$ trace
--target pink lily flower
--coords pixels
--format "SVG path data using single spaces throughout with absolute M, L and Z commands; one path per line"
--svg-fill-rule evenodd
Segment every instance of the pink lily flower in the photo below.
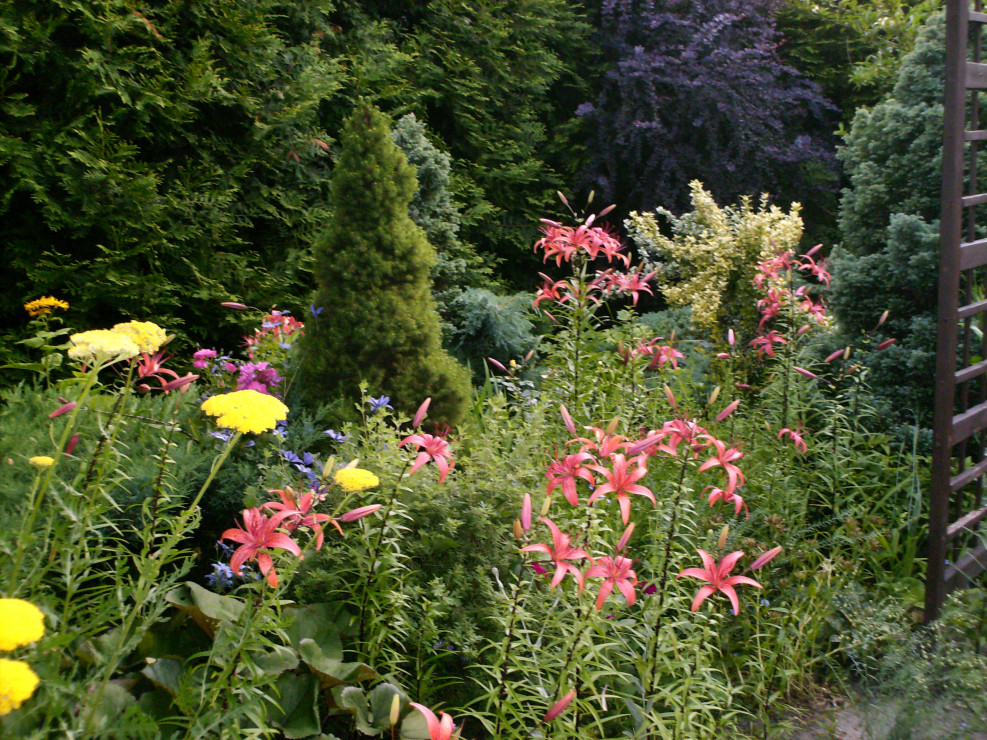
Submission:
M 261 572 L 265 575 L 268 583 L 273 587 L 278 587 L 277 576 L 269 549 L 287 550 L 297 556 L 301 556 L 301 549 L 287 534 L 277 531 L 284 519 L 291 515 L 291 512 L 281 512 L 269 518 L 263 514 L 259 508 L 243 510 L 244 528 L 230 528 L 221 534 L 220 539 L 228 539 L 242 544 L 234 553 L 229 564 L 234 573 L 239 574 L 244 563 L 255 559 Z
M 577 694 L 576 690 L 571 690 L 551 707 L 545 715 L 542 721 L 546 723 L 550 722 L 557 718 L 569 705 L 576 696 Z
M 692 453 L 693 457 L 698 457 L 699 453 L 706 449 L 710 445 L 709 440 L 713 438 L 695 420 L 676 419 L 664 423 L 662 430 L 667 440 L 659 445 L 657 449 L 673 457 L 677 457 L 677 448 L 680 443 L 684 443 Z
M 776 330 L 770 330 L 767 334 L 758 336 L 750 342 L 750 345 L 757 348 L 759 360 L 766 354 L 773 358 L 775 357 L 774 344 L 788 344 L 787 340 Z
M 595 485 L 595 479 L 590 471 L 583 463 L 596 460 L 589 453 L 581 452 L 553 460 L 545 474 L 549 480 L 545 491 L 549 496 L 556 487 L 561 487 L 563 494 L 572 507 L 579 505 L 576 483 L 576 478 L 581 478 L 591 485 Z
M 737 447 L 726 448 L 726 444 L 716 438 L 709 437 L 716 451 L 716 455 L 708 459 L 699 467 L 697 472 L 702 472 L 717 466 L 722 467 L 727 474 L 728 480 L 727 490 L 732 493 L 739 485 L 743 485 L 745 478 L 741 470 L 733 463 L 744 456 Z
M 762 588 L 761 584 L 746 576 L 728 576 L 744 553 L 740 551 L 734 552 L 726 556 L 717 564 L 711 556 L 700 548 L 698 552 L 703 562 L 703 568 L 687 568 L 680 572 L 677 577 L 692 577 L 708 582 L 708 585 L 702 587 L 697 594 L 691 607 L 692 612 L 696 612 L 706 598 L 718 591 L 724 593 L 731 601 L 734 616 L 739 613 L 739 602 L 734 586 L 739 585 L 752 585 L 758 588 Z
M 604 577 L 596 602 L 596 607 L 598 611 L 602 610 L 604 603 L 616 586 L 624 596 L 628 606 L 634 605 L 636 598 L 634 587 L 638 581 L 635 571 L 632 569 L 633 563 L 631 559 L 617 555 L 612 558 L 608 557 L 599 558 L 593 566 L 586 571 L 585 578 Z
M 425 718 L 429 734 L 430 740 L 452 740 L 454 736 L 455 725 L 451 716 L 445 712 L 441 712 L 441 719 L 437 718 L 435 714 L 428 708 L 416 702 L 410 702 L 409 705 L 420 712 Z
M 779 440 L 786 436 L 790 438 L 797 450 L 803 454 L 807 454 L 807 445 L 803 437 L 801 425 L 799 425 L 796 429 L 782 428 L 777 437 Z
M 600 457 L 608 457 L 618 450 L 625 447 L 629 444 L 624 436 L 611 434 L 606 430 L 595 427 L 583 427 L 593 433 L 593 439 L 585 438 L 577 438 L 569 441 L 567 444 L 578 442 L 582 444 L 579 452 L 585 452 L 589 450 L 597 452 Z
M 632 305 L 636 306 L 639 298 L 639 291 L 645 291 L 652 295 L 654 294 L 647 282 L 657 273 L 654 271 L 642 277 L 640 269 L 636 272 L 625 274 L 618 274 L 614 282 L 618 291 L 631 293 L 632 297 Z
M 636 483 L 648 473 L 645 463 L 645 455 L 640 455 L 630 461 L 626 460 L 624 455 L 616 453 L 611 456 L 613 467 L 612 471 L 600 466 L 587 466 L 606 477 L 607 482 L 597 487 L 591 495 L 587 502 L 590 506 L 595 500 L 608 493 L 615 493 L 618 499 L 624 525 L 628 525 L 630 514 L 630 494 L 640 495 L 650 499 L 654 506 L 657 507 L 656 499 L 649 489 Z M 632 461 L 635 465 L 632 470 L 627 470 Z
M 324 533 L 321 525 L 326 522 L 335 526 L 338 532 L 342 535 L 342 530 L 338 523 L 328 514 L 311 512 L 312 508 L 319 502 L 319 498 L 312 490 L 298 498 L 292 488 L 288 487 L 284 489 L 272 489 L 268 493 L 278 493 L 282 502 L 269 502 L 262 504 L 260 508 L 285 513 L 286 515 L 282 521 L 289 533 L 293 532 L 299 527 L 307 527 L 316 533 L 316 551 L 320 550 L 324 542 Z
M 419 452 L 408 474 L 410 476 L 430 460 L 435 462 L 440 471 L 439 482 L 443 483 L 448 473 L 455 465 L 448 448 L 448 443 L 444 438 L 430 434 L 413 434 L 402 440 L 399 444 L 399 448 L 407 444 L 413 444 L 417 445 Z
M 743 498 L 734 491 L 724 490 L 717 487 L 710 486 L 703 490 L 711 490 L 708 500 L 711 507 L 718 501 L 722 501 L 727 504 L 732 503 L 735 505 L 735 515 L 739 515 L 740 510 L 743 508 L 748 519 L 749 519 L 749 510 Z
M 561 582 L 566 573 L 571 573 L 579 585 L 580 594 L 585 586 L 583 573 L 576 565 L 566 561 L 588 559 L 592 565 L 593 560 L 585 550 L 572 547 L 570 543 L 570 535 L 563 534 L 553 522 L 545 517 L 540 517 L 539 520 L 545 523 L 551 531 L 553 542 L 552 547 L 541 543 L 532 544 L 521 548 L 520 552 L 541 552 L 547 555 L 554 562 L 556 569 L 550 587 L 554 588 Z

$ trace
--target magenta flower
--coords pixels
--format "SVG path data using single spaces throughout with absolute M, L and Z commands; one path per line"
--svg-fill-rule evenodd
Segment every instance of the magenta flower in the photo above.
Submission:
M 269 518 L 263 514 L 259 508 L 243 510 L 244 527 L 227 529 L 219 538 L 232 540 L 241 544 L 234 553 L 229 564 L 234 573 L 239 574 L 244 563 L 255 559 L 261 572 L 265 575 L 268 583 L 273 587 L 277 587 L 278 583 L 270 550 L 275 549 L 287 550 L 297 556 L 301 556 L 300 548 L 287 534 L 277 531 L 286 517 L 291 516 L 292 512 L 281 512 Z
M 761 584 L 746 576 L 728 576 L 744 553 L 740 551 L 734 552 L 726 556 L 717 564 L 711 556 L 700 548 L 698 552 L 703 562 L 703 568 L 687 568 L 680 572 L 677 577 L 691 577 L 706 581 L 708 585 L 701 587 L 691 607 L 692 612 L 696 612 L 706 598 L 718 591 L 724 593 L 731 601 L 734 615 L 739 614 L 739 602 L 734 586 L 744 584 L 762 588 Z
M 194 353 L 193 358 L 194 359 L 193 366 L 200 369 L 205 369 L 208 365 L 208 360 L 217 357 L 217 351 L 213 349 L 201 349 Z
M 266 394 L 270 394 L 272 389 L 282 381 L 276 369 L 270 366 L 269 362 L 260 362 L 256 363 L 246 363 L 239 368 L 239 376 L 237 380 L 237 390 L 254 390 Z
M 443 437 L 429 434 L 414 434 L 407 437 L 400 442 L 398 447 L 402 447 L 407 444 L 413 444 L 417 445 L 419 452 L 408 474 L 413 474 L 425 464 L 431 460 L 435 462 L 440 471 L 439 482 L 443 482 L 449 472 L 454 466 L 454 462 L 450 455 L 448 443 Z
M 636 483 L 648 473 L 645 463 L 645 455 L 640 455 L 630 461 L 626 460 L 624 455 L 617 453 L 611 456 L 613 467 L 612 471 L 600 466 L 588 466 L 607 478 L 607 482 L 597 487 L 591 495 L 587 502 L 590 506 L 595 500 L 608 493 L 616 494 L 620 508 L 624 525 L 628 525 L 630 513 L 630 494 L 643 496 L 651 500 L 655 508 L 657 504 L 655 497 L 649 489 Z M 634 463 L 634 467 L 629 469 L 630 463 Z
M 624 596 L 628 606 L 634 605 L 636 598 L 634 587 L 638 581 L 635 571 L 632 569 L 633 563 L 631 559 L 617 555 L 613 557 L 604 557 L 597 559 L 595 564 L 584 573 L 586 578 L 602 577 L 605 579 L 601 586 L 596 602 L 596 607 L 598 611 L 602 609 L 604 603 L 614 588 L 618 588 Z
M 576 478 L 581 478 L 591 485 L 595 485 L 595 480 L 591 472 L 583 463 L 594 460 L 593 456 L 585 452 L 579 452 L 560 459 L 555 459 L 549 466 L 545 474 L 549 480 L 545 492 L 550 495 L 556 487 L 561 487 L 563 494 L 568 502 L 573 506 L 579 506 L 578 494 L 576 487 Z
M 774 345 L 779 344 L 788 344 L 787 340 L 776 330 L 771 330 L 766 334 L 758 336 L 749 344 L 757 349 L 759 359 L 763 358 L 764 354 L 774 358 L 775 354 Z
M 577 581 L 581 593 L 585 585 L 583 573 L 576 565 L 566 561 L 588 559 L 592 563 L 592 559 L 586 551 L 581 549 L 572 547 L 570 543 L 570 535 L 561 533 L 557 526 L 550 520 L 544 517 L 539 517 L 540 521 L 544 522 L 551 530 L 553 542 L 551 547 L 545 544 L 537 543 L 523 547 L 519 552 L 541 552 L 547 555 L 554 562 L 556 569 L 550 585 L 553 589 L 561 582 L 566 573 L 570 573 Z

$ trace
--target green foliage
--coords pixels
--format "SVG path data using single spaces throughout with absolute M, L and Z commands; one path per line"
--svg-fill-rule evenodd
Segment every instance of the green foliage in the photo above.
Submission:
M 944 23 L 942 14 L 935 15 L 924 27 L 913 49 L 903 61 L 892 96 L 870 110 L 858 110 L 841 155 L 850 183 L 841 200 L 840 223 L 844 241 L 833 254 L 834 289 L 831 302 L 847 343 L 856 343 L 862 333 L 874 328 L 885 309 L 891 311 L 878 339 L 893 336 L 898 343 L 872 365 L 870 381 L 879 399 L 907 421 L 914 421 L 913 411 L 924 424 L 931 418 L 932 398 L 930 379 L 933 374 L 935 292 L 928 287 L 934 284 L 936 265 L 943 113 L 941 93 L 944 76 Z
M 27 3 L 5 2 L 0 10 L 0 102 L 4 110 L 0 130 L 0 220 L 3 224 L 3 269 L 0 320 L 6 328 L 21 324 L 21 302 L 52 291 L 71 302 L 70 322 L 108 326 L 123 317 L 153 318 L 202 341 L 233 340 L 238 328 L 215 318 L 216 303 L 233 298 L 262 306 L 274 304 L 307 280 L 307 249 L 327 216 L 325 192 L 330 135 L 321 128 L 320 104 L 343 86 L 346 76 L 321 46 L 333 4 L 325 0 L 299 7 L 274 0 L 246 4 L 229 0 L 206 3 L 149 2 L 136 9 L 122 0 L 43 0 Z
M 531 318 L 528 294 L 497 295 L 488 290 L 478 288 L 464 291 L 449 304 L 449 314 L 457 318 L 449 339 L 453 352 L 472 366 L 475 374 L 482 377 L 487 358 L 491 357 L 505 363 L 511 360 L 519 360 L 538 344 Z
M 644 272 L 657 268 L 656 284 L 671 307 L 691 306 L 692 319 L 699 328 L 716 333 L 728 327 L 737 330 L 741 337 L 754 337 L 758 319 L 752 282 L 759 263 L 772 257 L 778 252 L 797 248 L 802 235 L 802 223 L 799 204 L 793 204 L 788 214 L 776 206 L 769 206 L 765 195 L 756 209 L 749 197 L 742 199 L 739 205 L 720 208 L 698 180 L 690 184 L 692 211 L 678 217 L 661 207 L 654 213 L 632 213 L 625 226 L 645 259 Z M 671 238 L 663 235 L 657 216 L 663 216 L 670 221 Z
M 468 391 L 467 372 L 440 348 L 439 318 L 429 288 L 429 270 L 436 257 L 422 230 L 409 218 L 408 207 L 415 193 L 415 173 L 392 139 L 387 119 L 370 105 L 362 104 L 348 118 L 341 137 L 341 150 L 330 193 L 335 207 L 327 232 L 315 251 L 317 292 L 313 303 L 326 309 L 320 318 L 310 323 L 301 344 L 301 384 L 311 403 L 330 397 L 358 400 L 360 382 L 392 398 L 399 409 L 412 410 L 427 397 L 432 397 L 433 416 L 438 423 L 454 424 L 460 418 Z

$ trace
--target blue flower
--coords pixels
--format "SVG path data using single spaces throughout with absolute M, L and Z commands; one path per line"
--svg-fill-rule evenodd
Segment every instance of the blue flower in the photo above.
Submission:
M 348 440 L 348 437 L 345 435 L 332 429 L 328 429 L 322 432 L 332 440 L 336 442 L 344 442 Z
M 766 599 L 761 599 L 760 604 L 765 607 L 769 607 L 770 606 L 770 602 Z
M 233 551 L 234 553 L 234 548 L 225 544 L 222 540 L 215 542 L 223 554 L 227 557 L 232 557 Z
M 383 395 L 377 398 L 369 398 L 368 403 L 372 414 L 382 409 L 386 409 L 393 410 L 389 404 L 390 398 Z
M 277 422 L 276 427 L 272 432 L 274 435 L 283 439 L 288 436 L 287 427 L 287 422 L 283 420 Z
M 217 430 L 208 432 L 209 435 L 213 437 L 221 440 L 225 442 L 229 441 L 233 435 L 233 430 Z
M 216 562 L 212 564 L 213 572 L 206 575 L 206 580 L 210 586 L 220 591 L 230 588 L 233 584 L 233 574 L 232 570 L 228 564 L 221 562 Z
M 313 317 L 317 317 L 323 312 L 324 308 L 323 306 L 316 307 L 313 303 L 310 307 L 310 311 Z

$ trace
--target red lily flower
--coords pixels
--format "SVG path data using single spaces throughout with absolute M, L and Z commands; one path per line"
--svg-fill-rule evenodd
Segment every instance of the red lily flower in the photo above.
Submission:
M 579 452 L 560 459 L 553 460 L 545 474 L 549 480 L 545 492 L 550 495 L 556 487 L 561 487 L 563 494 L 568 502 L 573 506 L 579 505 L 576 483 L 576 478 L 582 478 L 592 486 L 596 482 L 591 472 L 583 463 L 587 461 L 596 461 L 591 454 L 584 452 Z
M 582 453 L 590 450 L 597 452 L 600 457 L 610 457 L 613 453 L 622 448 L 627 446 L 626 437 L 609 433 L 605 430 L 595 427 L 583 427 L 593 433 L 593 439 L 585 438 L 577 438 L 569 441 L 567 444 L 578 442 L 582 444 L 580 451 Z
M 419 711 L 425 718 L 427 726 L 429 732 L 430 740 L 452 740 L 455 727 L 452 717 L 445 712 L 441 712 L 441 719 L 437 718 L 435 714 L 428 708 L 416 702 L 410 702 L 409 705 Z
M 774 344 L 788 344 L 787 340 L 776 330 L 773 330 L 764 335 L 760 335 L 750 342 L 750 345 L 757 348 L 759 360 L 766 354 L 773 358 L 775 357 L 774 348 Z
M 632 568 L 633 560 L 615 554 L 614 558 L 607 557 L 599 558 L 594 566 L 588 569 L 585 574 L 586 578 L 602 577 L 606 579 L 601 585 L 596 604 L 597 611 L 602 610 L 603 605 L 615 586 L 619 589 L 624 596 L 628 606 L 634 605 L 636 598 L 634 587 L 638 581 L 635 571 Z
M 561 582 L 567 572 L 572 574 L 579 585 L 579 589 L 581 593 L 585 586 L 583 572 L 575 565 L 565 561 L 588 559 L 592 565 L 593 560 L 584 549 L 570 547 L 570 535 L 562 534 L 556 525 L 544 516 L 538 519 L 545 523 L 552 532 L 553 543 L 552 547 L 541 543 L 532 544 L 521 548 L 520 552 L 542 552 L 549 556 L 557 567 L 550 585 L 553 589 Z
M 444 482 L 448 473 L 455 465 L 448 448 L 448 442 L 442 437 L 429 434 L 414 434 L 405 438 L 399 443 L 398 448 L 408 444 L 414 444 L 418 446 L 419 452 L 408 474 L 412 474 L 430 460 L 435 462 L 440 471 L 439 482 Z
M 685 443 L 695 457 L 709 446 L 708 440 L 713 439 L 695 420 L 676 419 L 664 423 L 661 431 L 667 440 L 658 446 L 657 450 L 668 454 L 673 457 L 677 457 L 677 448 L 680 443 Z
M 727 449 L 725 443 L 717 439 L 709 437 L 716 451 L 716 455 L 706 461 L 699 467 L 697 472 L 702 472 L 708 469 L 719 466 L 727 473 L 728 481 L 727 490 L 732 493 L 739 485 L 743 485 L 745 478 L 741 470 L 733 463 L 744 456 L 735 446 Z
M 618 500 L 624 525 L 628 524 L 630 513 L 630 501 L 629 494 L 641 495 L 650 499 L 655 507 L 657 507 L 656 499 L 649 489 L 635 482 L 647 474 L 644 455 L 639 455 L 631 461 L 626 460 L 624 455 L 617 453 L 611 456 L 613 467 L 612 471 L 600 466 L 588 466 L 607 478 L 607 482 L 597 487 L 587 501 L 590 506 L 594 501 L 607 493 L 616 493 Z M 631 462 L 635 463 L 634 469 L 629 471 L 628 467 Z
M 749 510 L 743 498 L 738 494 L 732 491 L 721 489 L 717 487 L 710 486 L 703 490 L 711 490 L 708 500 L 711 507 L 718 501 L 722 501 L 727 504 L 734 503 L 735 507 L 735 515 L 739 515 L 741 508 L 745 509 L 746 516 L 749 520 Z
M 692 577 L 707 581 L 709 585 L 703 586 L 697 594 L 691 608 L 693 612 L 697 611 L 704 600 L 717 591 L 724 593 L 731 601 L 734 616 L 739 613 L 739 602 L 734 586 L 744 584 L 762 588 L 761 584 L 746 576 L 728 576 L 744 553 L 740 551 L 734 552 L 726 556 L 717 564 L 711 556 L 700 548 L 698 552 L 703 562 L 703 568 L 687 568 L 680 572 L 677 577 Z
M 614 286 L 620 292 L 631 293 L 632 297 L 632 305 L 636 306 L 639 298 L 639 291 L 645 291 L 652 295 L 654 295 L 648 283 L 654 276 L 657 273 L 654 271 L 642 277 L 640 267 L 637 272 L 616 275 L 613 281 Z
M 219 538 L 232 540 L 242 544 L 234 553 L 230 562 L 230 566 L 234 573 L 239 575 L 243 564 L 250 560 L 256 560 L 261 573 L 265 575 L 269 584 L 273 587 L 277 587 L 277 576 L 269 549 L 277 548 L 289 551 L 297 556 L 301 556 L 301 549 L 287 534 L 277 531 L 284 519 L 292 514 L 288 512 L 281 512 L 269 518 L 263 514 L 259 508 L 243 510 L 244 528 L 232 528 L 223 532 Z
M 286 513 L 283 523 L 289 533 L 293 532 L 299 527 L 307 527 L 316 533 L 316 551 L 320 550 L 324 542 L 324 535 L 322 524 L 328 521 L 343 535 L 341 527 L 330 515 L 322 513 L 311 513 L 312 508 L 319 502 L 319 498 L 312 490 L 304 494 L 299 499 L 290 487 L 285 489 L 273 489 L 268 492 L 280 494 L 281 502 L 269 502 L 262 504 L 260 508 Z

